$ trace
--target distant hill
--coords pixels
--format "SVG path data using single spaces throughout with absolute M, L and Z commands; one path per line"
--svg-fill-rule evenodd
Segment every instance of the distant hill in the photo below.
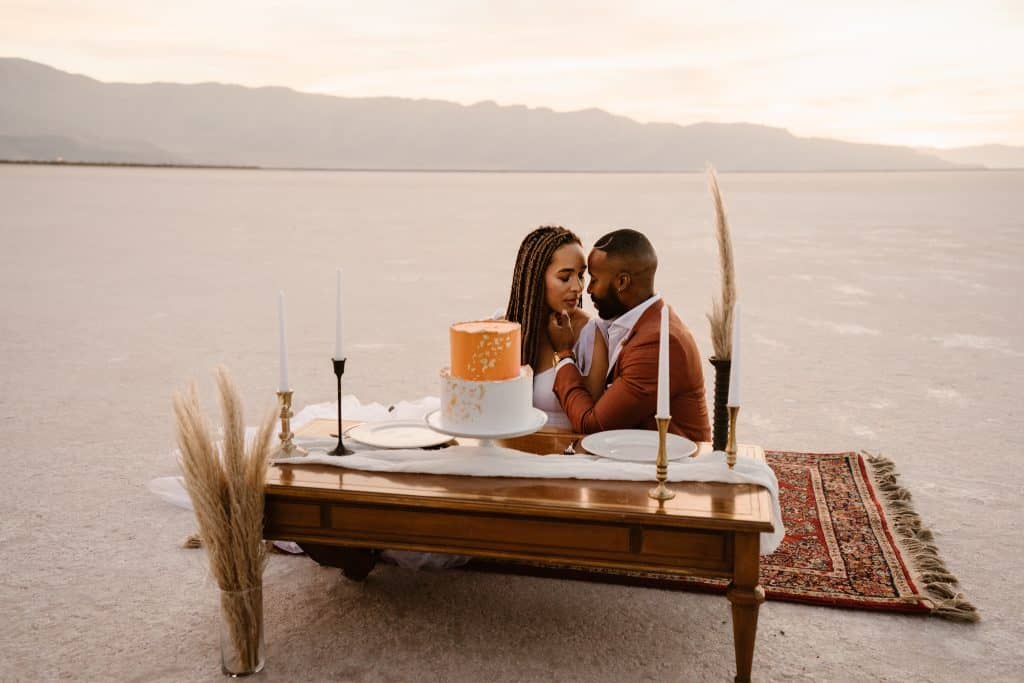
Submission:
M 543 108 L 497 105 L 489 101 L 467 106 L 442 101 L 395 98 L 351 98 L 302 93 L 283 87 L 252 88 L 212 83 L 186 85 L 166 83 L 137 84 L 105 83 L 22 59 L 0 58 L 0 157 L 6 159 L 198 164 L 314 168 L 473 170 L 676 171 L 700 170 L 708 160 L 724 171 L 756 171 L 950 169 L 958 163 L 905 147 L 848 143 L 826 139 L 796 137 L 784 129 L 748 124 L 703 123 L 686 126 L 664 123 L 644 124 L 596 109 L 562 113 Z
M 141 142 L 128 140 L 91 140 L 51 135 L 29 136 L 0 135 L 0 159 L 11 160 L 57 160 L 71 162 L 88 162 L 99 161 L 111 163 L 139 163 L 182 164 L 183 160 L 160 149 L 153 145 Z
M 1024 169 L 1024 147 L 1003 145 L 983 145 L 949 149 L 941 149 L 929 148 L 922 151 L 947 161 L 958 164 L 978 166 L 993 169 Z

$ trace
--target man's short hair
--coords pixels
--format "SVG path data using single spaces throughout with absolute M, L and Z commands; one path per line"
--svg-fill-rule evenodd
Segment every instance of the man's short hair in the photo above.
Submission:
M 604 235 L 594 244 L 594 248 L 602 251 L 611 256 L 618 257 L 635 262 L 650 262 L 657 263 L 657 257 L 653 246 L 647 238 L 640 232 L 632 229 L 618 229 Z

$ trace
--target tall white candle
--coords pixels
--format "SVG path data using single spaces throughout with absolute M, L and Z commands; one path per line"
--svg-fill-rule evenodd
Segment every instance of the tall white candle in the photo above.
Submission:
M 287 351 L 285 313 L 285 303 L 283 291 L 279 291 L 279 338 L 280 360 L 280 374 L 279 391 L 285 392 L 289 390 L 289 386 L 287 360 Z
M 343 327 L 342 322 L 342 271 L 339 267 L 337 271 L 336 304 L 336 334 L 334 356 L 335 360 L 345 359 L 342 338 L 343 336 L 342 331 Z
M 658 371 L 657 404 L 656 418 L 665 419 L 670 418 L 669 348 L 668 309 L 667 304 L 663 304 L 661 311 L 661 322 L 659 344 Z
M 729 389 L 727 401 L 728 406 L 737 407 L 741 405 L 741 326 L 740 305 L 738 302 L 734 305 L 733 318 L 732 341 L 732 353 L 730 373 Z

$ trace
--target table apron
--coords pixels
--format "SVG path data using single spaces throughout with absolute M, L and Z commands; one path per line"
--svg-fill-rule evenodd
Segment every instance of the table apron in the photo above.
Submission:
M 732 577 L 734 562 L 735 532 L 729 530 L 684 528 L 648 523 L 546 517 L 538 515 L 508 514 L 470 510 L 449 510 L 366 502 L 295 499 L 269 494 L 266 499 L 265 538 L 338 546 L 402 549 L 539 561 L 561 564 L 653 571 L 714 577 Z

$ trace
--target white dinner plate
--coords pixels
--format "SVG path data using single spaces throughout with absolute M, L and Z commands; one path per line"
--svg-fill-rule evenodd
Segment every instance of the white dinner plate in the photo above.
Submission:
M 346 431 L 345 435 L 353 440 L 366 445 L 382 448 L 398 449 L 403 448 L 422 448 L 441 445 L 451 440 L 450 436 L 439 433 L 431 429 L 421 420 L 389 420 L 391 421 L 368 422 L 357 425 Z
M 583 438 L 581 444 L 584 449 L 591 454 L 617 460 L 635 462 L 656 463 L 659 435 L 656 430 L 629 430 L 616 430 L 594 433 Z M 666 437 L 666 450 L 669 461 L 687 458 L 697 452 L 698 447 L 694 442 L 684 437 L 669 433 Z

